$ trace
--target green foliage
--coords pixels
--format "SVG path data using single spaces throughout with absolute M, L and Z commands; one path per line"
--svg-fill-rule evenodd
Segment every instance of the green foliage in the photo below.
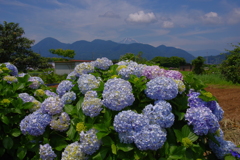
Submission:
M 46 84 L 50 84 L 59 83 L 64 80 L 66 79 L 67 75 L 68 74 L 60 75 L 56 74 L 54 70 L 55 69 L 50 68 L 48 69 L 41 70 L 43 71 L 38 75 Z
M 70 58 L 74 58 L 75 54 L 75 51 L 74 50 L 66 49 L 68 50 L 58 49 L 50 49 L 49 52 L 53 54 L 57 54 L 57 55 Z
M 182 65 L 185 65 L 186 63 L 185 59 L 180 57 L 172 56 L 174 57 L 160 57 L 158 56 L 154 58 L 150 61 L 152 61 L 156 63 L 161 66 L 166 67 L 171 67 L 178 68 Z
M 192 72 L 196 74 L 203 74 L 204 72 L 204 63 L 205 59 L 202 57 L 200 56 L 198 57 L 192 61 L 193 68 Z
M 230 55 L 228 55 L 226 61 L 225 59 L 221 65 L 221 72 L 224 77 L 229 81 L 231 81 L 236 84 L 236 83 L 240 83 L 240 46 L 234 45 L 233 44 L 234 49 L 230 51 L 228 50 L 230 53 Z
M 155 63 L 151 61 L 149 61 L 145 58 L 142 57 L 143 52 L 139 52 L 136 56 L 134 53 L 126 53 L 126 54 L 121 56 L 119 60 L 120 61 L 130 60 L 138 63 L 141 64 L 154 65 Z
M 28 38 L 24 37 L 23 36 L 24 32 L 23 28 L 19 27 L 19 23 L 14 23 L 12 22 L 8 23 L 4 20 L 3 24 L 0 24 L 0 63 L 9 62 L 13 63 L 14 65 L 18 67 L 18 70 L 22 71 L 26 71 L 26 67 L 39 68 L 45 68 L 49 67 L 46 60 L 38 54 L 33 52 L 31 49 L 31 46 L 34 42 L 34 40 L 29 40 Z

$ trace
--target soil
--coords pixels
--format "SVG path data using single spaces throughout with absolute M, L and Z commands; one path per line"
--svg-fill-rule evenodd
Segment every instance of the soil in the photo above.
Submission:
M 227 119 L 236 120 L 234 121 L 240 122 L 240 87 L 226 87 L 222 86 L 221 88 L 218 86 L 208 86 L 205 90 L 211 93 L 212 93 L 212 95 L 216 97 L 220 106 L 223 108 L 224 112 L 224 118 Z

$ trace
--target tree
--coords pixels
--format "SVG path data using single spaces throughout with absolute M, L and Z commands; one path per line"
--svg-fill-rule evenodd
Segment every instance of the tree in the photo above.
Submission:
M 34 40 L 30 40 L 27 38 L 22 36 L 25 34 L 23 28 L 19 27 L 19 25 L 20 24 L 11 22 L 9 23 L 5 21 L 4 20 L 3 24 L 0 24 L 0 63 L 9 62 L 13 63 L 19 70 L 20 71 L 24 71 L 27 67 L 31 67 L 35 68 L 41 65 L 46 66 L 47 66 L 47 64 L 39 54 L 35 53 L 31 50 L 31 46 L 34 42 Z
M 75 54 L 75 51 L 74 50 L 66 49 L 68 50 L 58 49 L 50 49 L 49 52 L 53 54 L 56 54 L 63 57 L 74 58 Z
M 220 68 L 221 72 L 221 73 L 228 81 L 232 81 L 234 83 L 240 83 L 240 46 L 237 45 L 233 45 L 231 46 L 236 47 L 232 50 L 226 50 L 230 52 L 229 56 L 228 54 L 226 60 L 223 61 Z M 240 43 L 238 44 L 240 45 Z
M 192 72 L 193 70 L 193 73 L 198 74 L 200 74 L 204 73 L 204 63 L 205 59 L 203 57 L 199 56 L 197 58 L 192 61 L 193 68 Z
M 175 67 L 177 68 L 181 66 L 182 65 L 186 64 L 186 62 L 184 58 L 174 56 L 170 57 L 162 57 L 158 56 L 156 57 L 155 57 L 151 60 L 154 62 L 160 65 L 160 66 L 167 67 Z

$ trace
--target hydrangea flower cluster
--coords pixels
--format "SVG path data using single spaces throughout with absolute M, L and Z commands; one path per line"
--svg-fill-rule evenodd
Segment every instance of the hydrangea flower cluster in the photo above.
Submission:
M 55 97 L 53 96 L 57 96 L 57 94 L 49 90 L 45 90 L 45 94 L 50 97 L 50 96 Z
M 178 93 L 181 94 L 186 90 L 186 86 L 184 84 L 182 80 L 175 80 L 174 78 L 174 83 L 175 81 L 178 87 Z
M 69 144 L 65 149 L 63 153 L 62 151 L 62 159 L 60 160 L 85 160 L 86 158 L 85 152 L 84 154 L 81 147 L 81 145 L 77 142 L 76 142 Z
M 105 57 L 101 57 L 103 58 L 98 58 L 94 61 L 94 65 L 95 67 L 103 70 L 107 70 L 112 64 L 113 66 L 113 62 L 107 58 Z
M 28 110 L 31 112 L 32 112 L 36 111 L 41 108 L 41 102 L 40 102 L 37 100 L 33 100 L 32 103 L 34 103 L 33 107 Z
M 47 114 L 44 114 L 40 111 L 42 110 L 38 110 L 28 115 L 20 122 L 20 127 L 21 131 L 24 135 L 28 134 L 30 135 L 37 136 L 42 135 L 45 131 L 46 126 L 50 123 L 51 119 L 51 116 Z
M 150 80 L 160 76 L 165 76 L 166 70 L 164 69 L 162 69 L 158 66 L 147 66 L 143 69 L 142 74 L 142 75 L 147 77 L 149 80 L 150 78 Z
M 170 111 L 172 111 L 172 107 L 171 104 L 163 100 L 160 100 L 156 102 L 154 106 L 151 104 L 147 105 L 143 110 L 143 114 L 147 117 L 149 118 L 150 124 L 154 124 L 158 125 L 162 128 L 170 128 L 173 124 L 175 119 L 174 114 Z
M 37 89 L 41 86 L 39 85 L 44 85 L 44 84 L 43 80 L 39 77 L 30 77 L 28 81 L 32 82 L 33 83 L 28 86 L 33 89 Z
M 17 96 L 22 99 L 24 103 L 29 102 L 31 102 L 36 99 L 32 96 L 31 96 L 27 93 L 21 93 Z
M 86 74 L 94 72 L 94 63 L 89 63 L 83 62 L 85 63 L 81 63 L 77 65 L 74 69 L 75 73 L 77 73 L 78 77 L 79 76 L 83 74 Z
M 172 78 L 176 80 L 181 80 L 182 81 L 183 80 L 183 76 L 182 75 L 179 71 L 173 70 L 166 70 L 165 75 L 167 77 Z
M 156 125 L 152 124 L 154 125 L 148 125 L 144 126 L 140 132 L 137 132 L 135 136 L 134 137 L 134 142 L 139 150 L 156 150 L 162 147 L 164 144 L 166 140 L 166 135 L 167 137 L 166 131 L 159 126 L 160 125 Z
M 71 91 L 70 92 L 66 92 L 61 98 L 61 101 L 65 104 L 69 104 L 73 102 L 76 98 L 76 96 L 75 92 Z
M 98 150 L 101 145 L 101 140 L 98 139 L 96 133 L 99 132 L 95 129 L 91 129 L 85 133 L 84 132 L 83 130 L 80 134 L 80 142 L 81 148 L 84 153 L 88 155 L 91 155 Z
M 86 100 L 90 98 L 97 98 L 97 92 L 95 91 L 87 91 L 84 96 L 85 101 Z
M 224 140 L 223 136 L 219 136 L 215 135 L 214 137 L 215 137 L 219 144 L 219 145 L 214 142 L 210 140 L 209 141 L 209 146 L 215 154 L 216 155 L 218 159 L 223 160 L 224 160 L 224 157 L 225 155 L 230 153 L 232 149 L 233 150 L 236 146 L 236 145 L 230 141 L 228 141 Z
M 63 80 L 58 86 L 56 91 L 59 96 L 62 97 L 64 94 L 72 89 L 74 85 L 71 81 L 67 80 Z
M 24 73 L 21 73 L 17 75 L 19 76 L 17 77 L 23 77 L 28 74 Z
M 57 156 L 52 149 L 52 147 L 48 144 L 43 144 L 45 145 L 40 145 L 40 151 L 39 149 L 40 158 L 43 160 L 52 160 L 57 157 Z
M 192 107 L 188 108 L 185 115 L 185 119 L 188 121 L 188 125 L 193 125 L 193 129 L 195 134 L 202 136 L 202 135 L 206 135 L 209 133 L 214 133 L 218 130 L 220 126 L 217 119 L 215 115 L 213 114 L 212 113 L 210 109 L 206 107 Z
M 49 97 L 43 101 L 41 107 L 41 108 L 43 112 L 44 113 L 48 113 L 46 114 L 53 115 L 58 114 L 62 112 L 64 105 L 64 104 L 59 97 Z
M 19 81 L 18 80 L 15 76 L 11 76 L 7 75 L 9 76 L 4 76 L 3 79 L 5 81 L 7 81 L 7 83 L 11 84 Z
M 18 70 L 16 66 L 8 62 L 4 63 L 9 70 L 11 70 L 10 74 L 13 76 L 18 76 Z
M 69 127 L 70 123 L 70 119 L 69 115 L 65 112 L 63 112 L 59 115 L 57 115 L 53 116 L 51 121 L 50 124 L 51 129 L 59 131 L 66 131 Z
M 81 92 L 84 94 L 88 91 L 89 91 L 98 87 L 100 83 L 100 80 L 98 79 L 94 76 L 90 74 L 82 74 L 79 78 L 77 82 L 78 84 L 78 86 Z
M 66 79 L 75 80 L 77 79 L 77 73 L 75 71 L 71 71 L 73 72 L 69 73 Z
M 95 117 L 98 116 L 103 108 L 102 107 L 103 104 L 101 99 L 97 98 L 87 98 L 85 99 L 84 97 L 84 100 L 82 104 L 82 110 L 84 114 L 91 117 Z
M 178 87 L 176 83 L 170 78 L 164 77 L 157 77 L 155 78 L 146 83 L 147 89 L 145 91 L 146 96 L 154 100 L 170 100 L 176 97 L 178 93 Z
M 36 91 L 35 89 L 34 96 L 41 96 L 41 97 L 45 95 L 45 91 L 42 89 L 37 89 Z
M 135 99 L 133 94 L 131 84 L 127 81 L 124 80 L 120 78 L 115 78 L 113 79 L 109 79 L 104 85 L 104 89 L 102 94 L 103 100 L 103 105 L 110 109 L 115 111 L 119 111 L 128 106 L 131 106 L 133 103 Z

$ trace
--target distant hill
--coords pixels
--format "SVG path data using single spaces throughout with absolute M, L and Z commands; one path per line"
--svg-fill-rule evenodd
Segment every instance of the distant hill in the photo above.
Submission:
M 221 54 L 219 53 L 224 53 L 218 50 L 212 49 L 206 49 L 204 50 L 190 51 L 188 51 L 189 53 L 196 57 L 200 56 L 204 57 L 205 56 L 215 56 Z
M 138 41 L 132 38 L 124 38 L 123 40 L 118 43 L 128 44 L 135 43 L 140 43 Z
M 221 64 L 225 59 L 226 61 L 226 56 L 230 54 L 231 53 L 223 53 L 225 54 L 221 54 L 214 56 L 206 56 L 204 57 L 205 61 L 205 64 Z
M 33 51 L 40 54 L 44 57 L 56 57 L 56 55 L 51 54 L 48 49 L 58 49 L 60 48 L 65 49 L 69 49 L 74 50 L 76 54 L 74 58 L 74 59 L 83 60 L 94 60 L 97 58 L 106 57 L 112 60 L 115 59 L 119 59 L 121 55 L 123 55 L 127 53 L 132 53 L 136 54 L 140 52 L 140 51 L 143 52 L 142 58 L 143 57 L 149 60 L 150 60 L 157 56 L 165 57 L 169 57 L 176 56 L 184 58 L 187 62 L 191 62 L 195 57 L 189 53 L 181 49 L 178 49 L 173 47 L 169 47 L 162 45 L 156 47 L 146 44 L 139 43 L 125 44 L 118 43 L 108 40 L 108 41 L 97 39 L 90 42 L 83 40 L 77 41 L 71 44 L 62 43 L 54 38 L 49 37 L 42 40 L 32 47 Z

